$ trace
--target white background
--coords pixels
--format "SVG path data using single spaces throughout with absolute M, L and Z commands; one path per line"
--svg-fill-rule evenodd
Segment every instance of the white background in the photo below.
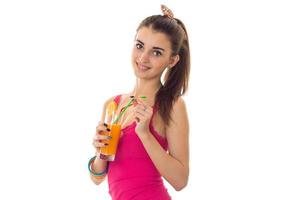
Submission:
M 77 0 L 27 1 L 17 1 L 11 0 L 0 2 L 0 160 L 0 199 L 110 199 L 107 193 L 107 183 L 97 186 L 90 181 L 87 169 L 87 162 L 94 152 L 91 142 L 102 108 L 103 102 L 110 96 L 128 92 L 133 88 L 134 78 L 130 62 L 130 56 L 135 29 L 141 20 L 150 15 L 160 14 L 160 4 L 164 3 L 172 9 L 175 15 L 186 24 L 190 38 L 192 65 L 189 91 L 185 98 L 189 112 L 190 126 L 190 177 L 188 186 L 182 191 L 177 192 L 168 185 L 169 190 L 174 200 L 193 199 L 213 200 L 228 199 L 233 200 L 300 199 L 300 147 L 299 143 L 300 125 L 300 82 L 299 77 L 300 57 L 300 16 L 297 1 L 269 1 L 263 0 L 237 1 L 194 1 L 190 4 L 185 1 L 81 1 Z

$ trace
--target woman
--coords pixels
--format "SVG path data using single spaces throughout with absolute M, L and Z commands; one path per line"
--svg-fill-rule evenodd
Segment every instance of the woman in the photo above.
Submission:
M 190 67 L 190 56 L 188 39 L 186 29 L 182 22 L 174 17 L 171 10 L 162 5 L 163 15 L 156 15 L 148 17 L 142 21 L 137 29 L 132 55 L 132 64 L 136 79 L 136 85 L 131 93 L 109 98 L 104 105 L 104 110 L 111 101 L 115 101 L 118 105 L 118 113 L 132 97 L 147 96 L 146 101 L 138 100 L 138 104 L 134 107 L 129 107 L 123 117 L 122 132 L 115 160 L 109 163 L 96 156 L 90 161 L 90 172 L 91 178 L 95 184 L 100 184 L 106 176 L 106 168 L 108 176 L 109 192 L 113 200 L 122 200 L 135 199 L 139 200 L 150 199 L 169 200 L 171 198 L 163 184 L 162 177 L 167 181 L 178 191 L 182 189 L 187 185 L 189 173 L 189 143 L 188 138 L 189 128 L 186 107 L 182 96 L 187 90 Z M 107 145 L 102 141 L 110 138 L 101 134 L 107 129 L 107 125 L 99 122 L 93 142 L 98 156 L 100 147 Z M 164 70 L 167 70 L 163 82 L 161 81 Z M 105 113 L 101 116 L 103 123 Z

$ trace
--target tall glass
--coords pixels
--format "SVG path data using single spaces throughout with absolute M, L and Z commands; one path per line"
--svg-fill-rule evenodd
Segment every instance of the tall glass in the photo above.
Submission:
M 103 147 L 100 148 L 100 158 L 104 160 L 111 161 L 113 161 L 115 158 L 116 153 L 119 140 L 121 133 L 121 125 L 119 124 L 109 124 L 108 127 L 110 130 L 103 133 L 103 135 L 110 136 L 111 136 L 111 139 L 105 140 L 103 142 L 108 144 L 107 146 Z
M 117 123 L 120 121 L 115 119 L 117 117 L 116 114 L 117 106 L 115 102 L 114 101 L 109 103 L 106 109 L 105 117 L 105 121 L 104 122 L 108 125 L 107 128 L 111 130 L 100 133 L 107 136 L 110 136 L 111 139 L 104 140 L 101 142 L 108 144 L 107 146 L 103 147 L 100 148 L 100 158 L 104 160 L 110 161 L 114 161 L 120 136 L 121 134 L 121 124 Z

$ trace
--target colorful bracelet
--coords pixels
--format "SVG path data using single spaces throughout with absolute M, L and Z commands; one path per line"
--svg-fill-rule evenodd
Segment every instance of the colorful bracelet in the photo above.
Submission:
M 107 162 L 107 166 L 105 170 L 101 172 L 97 173 L 93 171 L 92 166 L 93 162 L 96 158 L 96 156 L 93 157 L 89 160 L 88 165 L 89 172 L 95 176 L 102 176 L 106 174 L 108 170 L 108 164 Z

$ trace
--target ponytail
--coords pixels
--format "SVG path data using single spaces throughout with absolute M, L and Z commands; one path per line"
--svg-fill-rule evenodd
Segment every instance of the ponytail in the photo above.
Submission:
M 181 96 L 187 92 L 190 69 L 190 51 L 189 46 L 188 37 L 185 26 L 179 19 L 167 16 L 154 15 L 148 17 L 141 22 L 137 30 L 138 30 L 142 27 L 150 27 L 154 30 L 163 33 L 167 35 L 171 43 L 172 52 L 172 56 L 176 56 L 178 54 L 180 58 L 176 65 L 171 68 L 167 69 L 164 82 L 161 87 L 157 92 L 155 98 L 155 104 L 161 117 L 166 125 L 169 125 L 171 118 L 171 114 L 172 108 L 177 99 Z
M 165 124 L 169 125 L 171 118 L 171 114 L 172 108 L 177 99 L 181 96 L 185 94 L 188 88 L 188 84 L 190 69 L 190 54 L 188 38 L 186 30 L 184 24 L 180 20 L 176 19 L 178 24 L 183 31 L 183 36 L 182 42 L 180 46 L 178 54 L 180 58 L 176 65 L 174 67 L 167 69 L 168 71 L 166 73 L 164 83 L 158 91 L 156 95 L 156 102 L 159 109 L 159 113 L 164 120 Z

